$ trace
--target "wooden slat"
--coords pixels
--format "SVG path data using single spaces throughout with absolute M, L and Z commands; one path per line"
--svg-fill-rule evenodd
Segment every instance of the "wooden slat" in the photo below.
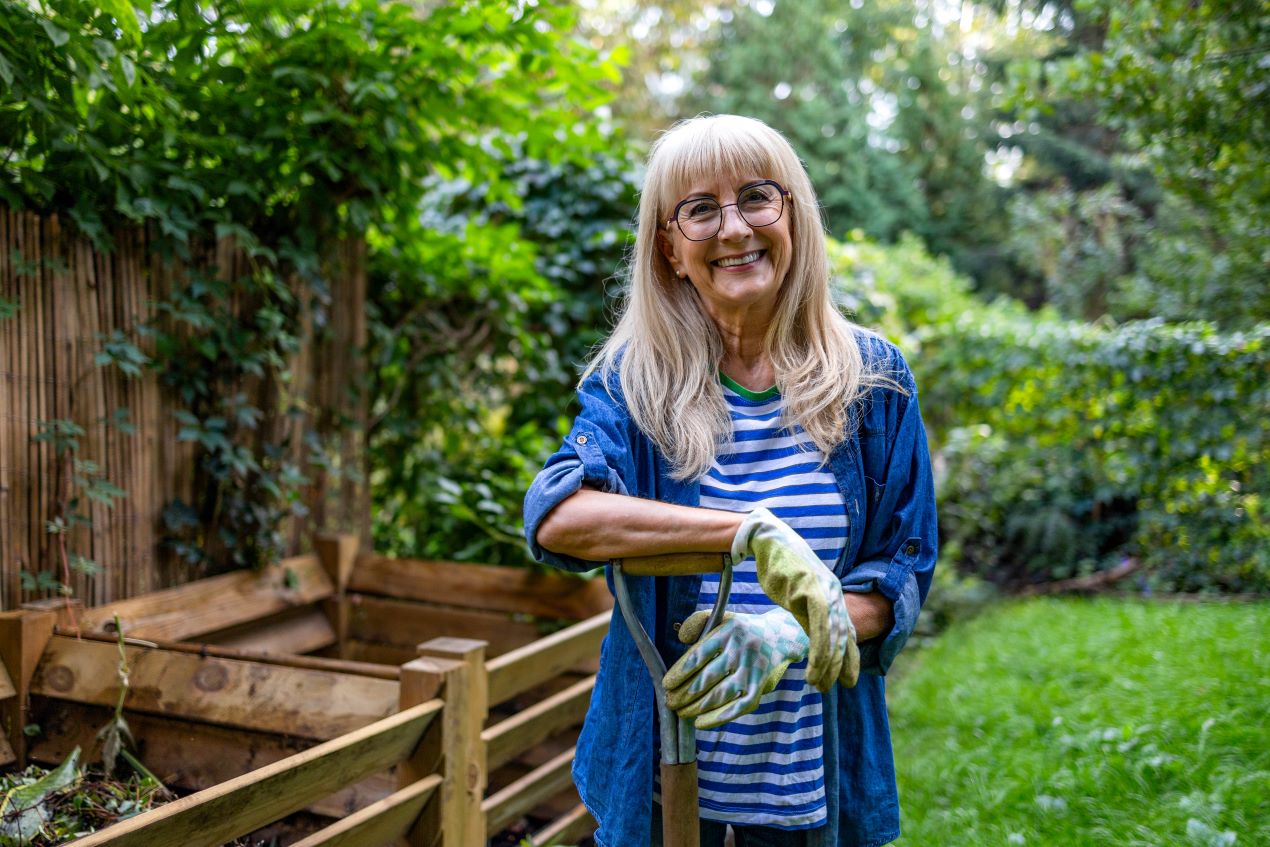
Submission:
M 128 709 L 313 739 L 324 740 L 355 730 L 395 712 L 397 704 L 396 682 L 346 674 L 280 666 L 139 647 L 127 647 L 131 686 L 124 706 Z M 117 647 L 109 643 L 54 636 L 32 682 L 32 691 L 43 696 L 99 705 L 113 705 L 118 697 Z
M 292 847 L 377 847 L 391 843 L 407 834 L 441 784 L 440 775 L 432 775 L 414 783 L 293 844 Z
M 127 711 L 125 715 L 138 746 L 141 760 L 169 787 L 184 793 L 201 791 L 311 748 L 315 742 L 271 733 L 255 732 Z M 42 728 L 30 749 L 30 760 L 51 767 L 60 763 L 78 746 L 90 758 L 100 746 L 95 733 L 113 717 L 113 708 L 59 701 L 33 696 L 31 720 Z M 397 787 L 394 773 L 384 772 L 350 784 L 308 806 L 307 812 L 334 818 L 343 817 L 392 793 Z
M 305 654 L 334 645 L 337 639 L 335 630 L 327 616 L 317 607 L 303 607 L 226 630 L 207 634 L 201 638 L 208 643 L 232 649 L 249 651 L 257 655 Z
M 349 634 L 352 639 L 409 648 L 412 652 L 418 644 L 440 637 L 455 637 L 486 641 L 490 655 L 499 655 L 539 639 L 541 634 L 537 626 L 531 622 L 515 620 L 505 613 L 452 608 L 416 602 L 395 600 L 365 595 L 351 595 L 349 599 Z
M 0 662 L 0 700 L 11 698 L 17 696 L 17 690 L 3 662 Z
M 488 664 L 490 706 L 497 705 L 542 682 L 597 655 L 602 641 L 608 630 L 611 612 L 603 612 L 591 618 L 491 660 Z
M 160 640 L 146 640 L 152 645 L 163 650 L 232 659 L 244 659 L 263 664 L 352 674 L 384 679 L 398 679 L 399 667 L 388 667 L 368 661 L 355 661 L 317 656 L 260 653 L 249 648 L 240 649 L 195 642 L 176 642 Z M 90 640 L 116 644 L 117 636 L 99 633 L 86 633 L 81 636 L 83 640 Z M 66 636 L 75 634 L 64 629 L 57 629 L 56 634 Z M 408 661 L 408 657 L 396 663 L 397 665 Z
M 301 808 L 347 782 L 358 780 L 402 760 L 414 750 L 430 722 L 442 711 L 442 703 L 436 699 L 391 716 L 382 721 L 217 786 L 133 817 L 76 842 L 79 847 L 216 847 Z
M 569 786 L 571 778 L 570 772 L 576 748 L 571 748 L 488 798 L 482 803 L 482 810 L 486 815 L 486 831 L 492 835 L 496 834 L 540 803 Z
M 350 590 L 399 598 L 443 603 L 471 608 L 521 613 L 544 617 L 580 620 L 612 607 L 612 598 L 604 581 L 514 567 L 466 564 L 426 560 L 400 559 L 365 553 L 358 557 L 350 582 Z
M 185 640 L 257 619 L 332 596 L 332 585 L 317 557 L 311 555 L 286 559 L 260 572 L 240 571 L 193 582 L 87 610 L 81 616 L 81 624 L 87 631 L 104 632 L 116 613 L 130 637 L 150 639 Z M 295 588 L 287 588 L 288 572 L 294 575 Z
M 585 715 L 596 680 L 596 676 L 591 676 L 487 729 L 481 735 L 486 744 L 488 768 L 494 770 L 540 742 L 565 729 L 580 724 Z
M 572 844 L 595 830 L 595 821 L 583 804 L 579 804 L 569 812 L 554 821 L 531 837 L 531 843 L 536 847 L 552 847 L 559 844 Z

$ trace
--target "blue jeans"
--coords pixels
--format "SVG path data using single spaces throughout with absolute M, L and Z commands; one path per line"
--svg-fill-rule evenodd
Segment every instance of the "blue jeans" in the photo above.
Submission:
M 806 847 L 808 830 L 785 830 L 771 827 L 738 825 L 732 825 L 735 837 L 736 847 Z M 700 847 L 723 847 L 728 824 L 702 819 L 700 823 Z M 663 847 L 661 806 L 654 801 L 652 814 L 651 847 Z

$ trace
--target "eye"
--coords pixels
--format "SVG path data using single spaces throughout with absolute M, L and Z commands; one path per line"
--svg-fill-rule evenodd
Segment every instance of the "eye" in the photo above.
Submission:
M 748 207 L 757 207 L 766 205 L 774 201 L 776 191 L 770 185 L 761 185 L 747 188 L 743 190 L 738 201 L 741 205 Z
M 719 208 L 718 204 L 713 201 L 704 199 L 691 202 L 681 208 L 680 216 L 692 219 L 699 219 L 711 217 L 718 212 Z

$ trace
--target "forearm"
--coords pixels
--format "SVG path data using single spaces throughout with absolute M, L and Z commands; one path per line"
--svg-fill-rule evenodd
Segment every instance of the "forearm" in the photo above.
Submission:
M 847 609 L 857 633 L 857 641 L 865 641 L 890 632 L 894 624 L 893 605 L 889 599 L 879 592 L 860 593 L 852 592 L 844 592 Z
M 564 500 L 549 513 L 538 528 L 537 541 L 543 547 L 556 553 L 593 561 L 635 556 L 691 552 L 728 552 L 745 513 L 684 506 L 583 488 Z

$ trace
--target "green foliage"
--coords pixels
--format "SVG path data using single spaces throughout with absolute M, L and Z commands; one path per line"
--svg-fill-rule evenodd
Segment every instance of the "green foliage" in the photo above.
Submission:
M 1263 504 L 1270 491 L 1270 431 L 1264 410 L 1270 406 L 1270 324 L 1242 333 L 1220 334 L 1209 324 L 1168 325 L 1156 320 L 1106 327 L 1065 321 L 1050 313 L 1032 314 L 1009 301 L 983 306 L 970 296 L 968 284 L 909 242 L 891 250 L 863 244 L 844 245 L 834 252 L 845 288 L 865 323 L 873 323 L 904 343 L 922 389 L 924 413 L 943 459 L 940 476 L 941 530 L 965 570 L 1010 585 L 1067 577 L 1109 567 L 1126 555 L 1141 559 L 1156 586 L 1171 590 L 1270 591 L 1270 527 Z
M 578 364 L 604 331 L 605 284 L 620 263 L 635 202 L 630 163 L 619 156 L 597 156 L 587 167 L 516 157 L 503 166 L 524 202 L 514 205 L 489 199 L 484 185 L 463 180 L 435 181 L 423 205 L 420 230 L 408 239 L 378 244 L 372 269 L 371 323 L 375 397 L 370 438 L 376 548 L 404 555 L 504 563 L 525 563 L 520 511 L 524 492 L 546 456 L 558 445 Z
M 887 691 L 898 779 L 904 810 L 902 845 L 973 844 L 1065 845 L 1095 847 L 1110 844 L 1163 844 L 1202 847 L 1265 843 L 1270 836 L 1270 741 L 1262 715 L 1270 698 L 1270 642 L 1264 625 L 1267 604 L 1184 604 L 1045 600 L 997 605 L 981 616 L 955 625 L 929 648 L 900 658 L 898 681 Z
M 58 767 L 47 771 L 34 765 L 21 772 L 0 775 L 0 847 L 48 847 L 69 842 L 84 834 L 98 830 L 149 809 L 159 801 L 170 798 L 165 788 L 147 772 L 124 779 L 113 779 L 91 771 L 82 771 L 79 766 L 79 747 Z
M 969 82 L 980 75 L 973 62 L 949 63 L 959 46 L 937 25 L 925 4 L 882 2 L 850 5 L 819 0 L 812 2 L 779 2 L 774 9 L 740 8 L 721 28 L 709 55 L 709 65 L 681 106 L 683 115 L 700 111 L 741 113 L 761 118 L 784 133 L 804 160 L 819 195 L 830 232 L 839 238 L 856 228 L 873 238 L 890 241 L 904 231 L 917 232 L 934 252 L 950 254 L 963 264 L 984 264 L 986 245 L 1003 233 L 1000 192 L 982 172 L 988 134 L 982 99 Z
M 173 501 L 164 511 L 167 543 L 188 563 L 201 566 L 251 567 L 274 561 L 285 553 L 281 527 L 287 516 L 304 514 L 299 489 L 308 481 L 295 457 L 299 435 L 288 399 L 293 392 L 287 363 L 298 350 L 299 295 L 269 270 L 231 282 L 198 274 L 157 306 L 154 320 L 142 330 L 152 343 L 161 382 L 182 404 L 174 413 L 180 425 L 177 439 L 198 445 L 197 502 Z M 262 391 L 260 400 L 242 391 L 247 379 L 280 392 Z M 282 405 L 266 404 L 271 396 L 282 396 Z
M 1270 290 L 1264 284 L 1267 253 L 1266 212 L 1270 205 L 1264 153 L 1269 139 L 1263 65 L 1270 17 L 1257 2 L 1210 3 L 1181 0 L 1145 4 L 1085 0 L 1071 4 L 1053 49 L 1015 57 L 1008 63 L 1009 93 L 1001 104 L 1017 125 L 1031 128 L 1010 140 L 1030 155 L 1022 192 L 1012 208 L 1014 244 L 1052 243 L 1056 224 L 1067 260 L 1036 268 L 1020 263 L 1027 274 L 1037 269 L 1069 317 L 1110 314 L 1118 320 L 1158 315 L 1172 321 L 1206 319 L 1230 329 L 1249 328 L 1270 317 Z M 1093 300 L 1079 303 L 1094 284 Z

